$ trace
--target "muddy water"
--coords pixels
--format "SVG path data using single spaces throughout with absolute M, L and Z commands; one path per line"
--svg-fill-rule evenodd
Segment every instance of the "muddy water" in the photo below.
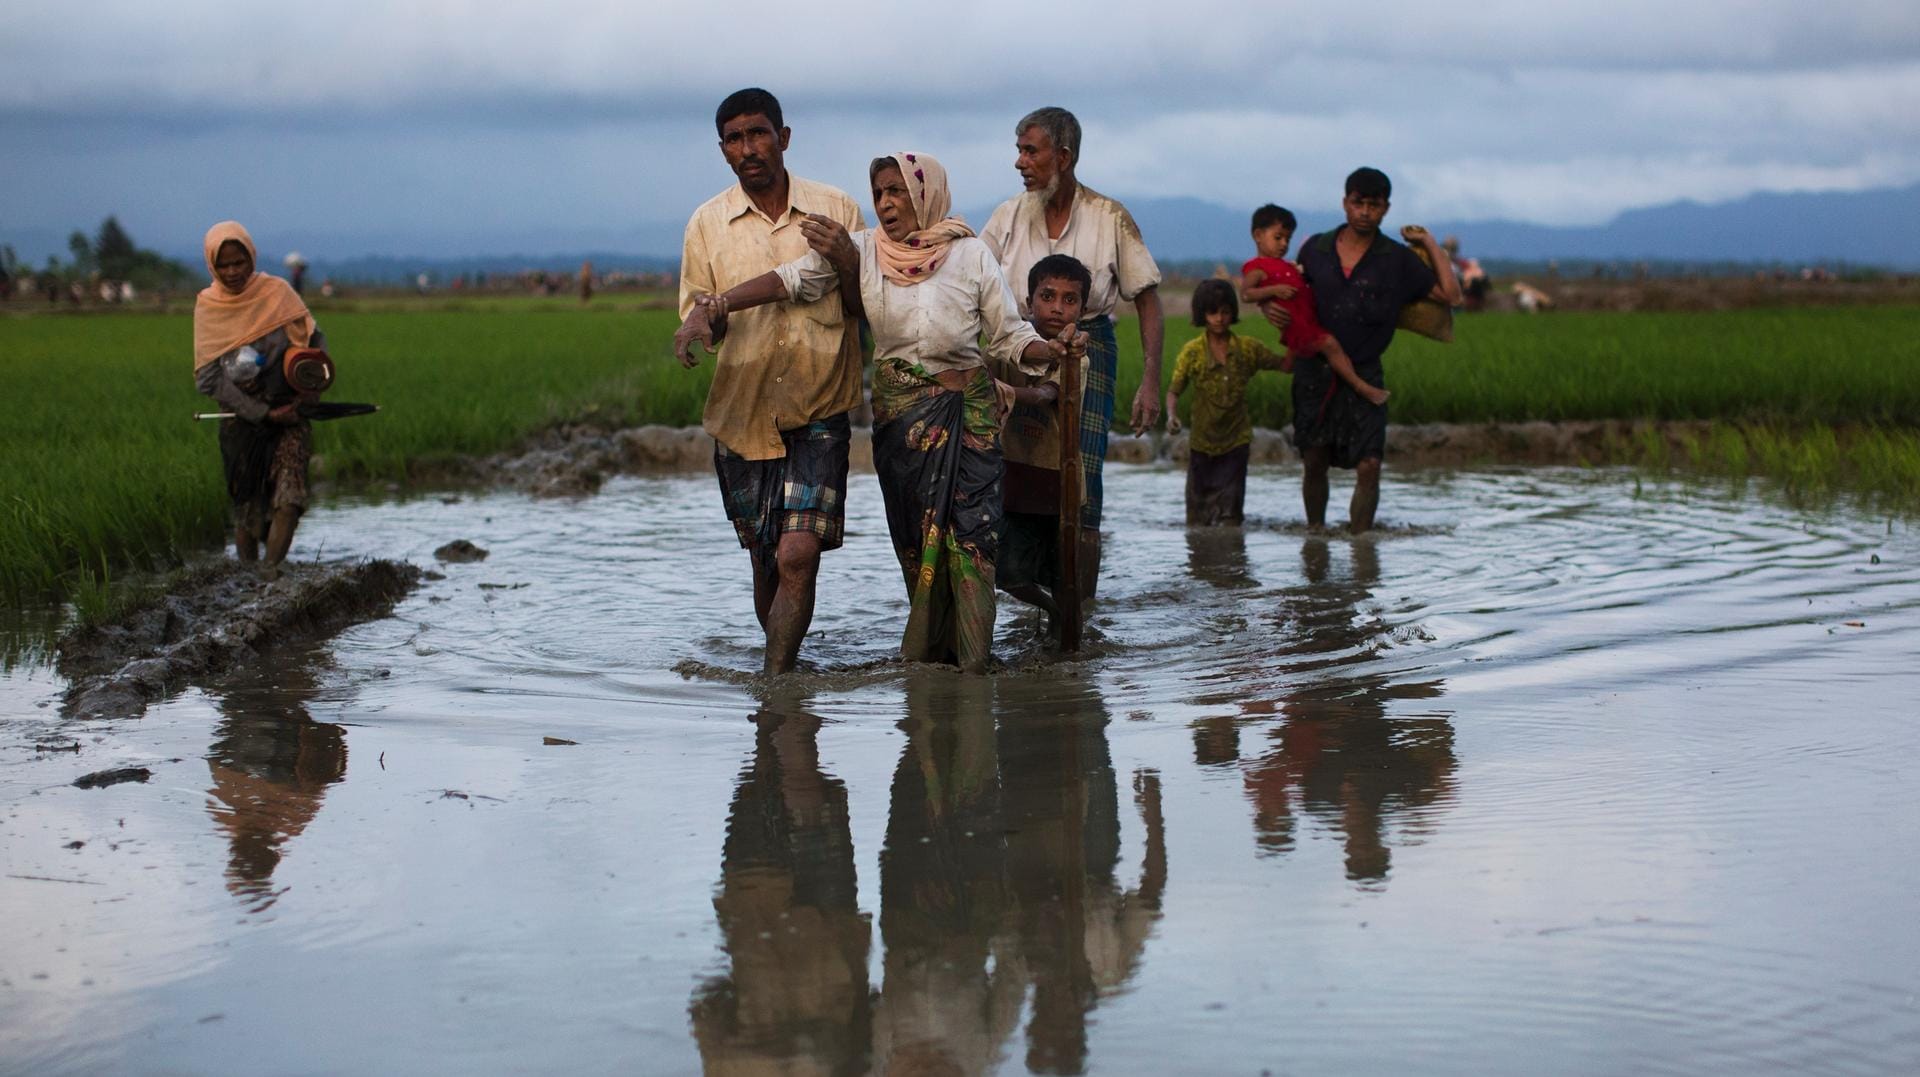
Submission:
M 560 503 L 505 495 L 316 509 L 300 538 L 307 549 L 414 559 L 457 537 L 491 551 L 330 643 L 274 656 L 276 669 L 187 687 L 134 722 L 62 723 L 51 672 L 15 669 L 0 685 L 0 1072 L 1317 1073 L 1911 1072 L 1920 1065 L 1920 807 L 1910 782 L 1920 770 L 1920 536 L 1843 509 L 1811 514 L 1715 489 L 1637 489 L 1630 474 L 1527 470 L 1391 476 L 1387 533 L 1365 541 L 1308 536 L 1295 525 L 1295 473 L 1256 472 L 1245 532 L 1184 530 L 1178 471 L 1121 467 L 1108 479 L 1112 504 L 1149 507 L 1115 529 L 1091 657 L 1056 664 L 1035 647 L 1036 619 L 1002 610 L 999 677 L 972 679 L 890 660 L 904 611 L 871 476 L 855 477 L 847 549 L 828 557 L 807 672 L 773 687 L 744 674 L 760 663 L 743 567 L 707 477 L 617 480 L 596 498 Z M 150 768 L 149 781 L 79 790 L 74 777 L 122 765 Z

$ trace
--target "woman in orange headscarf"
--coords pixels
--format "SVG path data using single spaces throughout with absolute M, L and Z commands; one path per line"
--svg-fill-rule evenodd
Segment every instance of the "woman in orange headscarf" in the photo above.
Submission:
M 307 469 L 311 454 L 311 426 L 298 412 L 299 396 L 280 373 L 288 348 L 324 346 L 308 308 L 285 280 L 256 271 L 257 251 L 247 231 L 234 220 L 214 225 L 206 235 L 202 247 L 213 282 L 197 295 L 194 319 L 194 359 L 196 387 L 236 416 L 221 422 L 220 445 L 228 489 L 235 508 L 235 547 L 240 561 L 259 560 L 261 540 L 266 540 L 265 564 L 275 567 L 285 558 L 307 500 Z

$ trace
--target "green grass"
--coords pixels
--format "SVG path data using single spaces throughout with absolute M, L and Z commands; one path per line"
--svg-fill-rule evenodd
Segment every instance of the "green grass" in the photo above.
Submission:
M 1909 513 L 1920 510 L 1920 431 L 1885 427 L 1790 427 L 1767 423 L 1714 425 L 1704 437 L 1682 435 L 1677 448 L 1652 433 L 1616 448 L 1616 459 L 1656 471 L 1727 476 L 1737 480 L 1764 479 L 1777 483 L 1796 504 L 1821 504 L 1845 495 L 1860 499 L 1875 508 Z
M 0 319 L 0 506 L 0 595 L 13 604 L 29 596 L 87 595 L 116 567 L 172 562 L 181 552 L 219 543 L 228 519 L 214 424 L 192 422 L 190 414 L 217 408 L 191 387 L 190 318 L 179 315 L 118 315 L 109 317 Z M 594 415 L 611 424 L 697 421 L 712 367 L 685 372 L 670 357 L 671 311 L 528 313 L 521 310 L 403 313 L 333 312 L 322 317 L 340 372 L 328 399 L 373 401 L 387 409 L 379 415 L 316 425 L 316 449 L 331 477 L 404 480 L 410 469 L 438 458 L 500 450 L 559 420 Z
M 1723 420 L 1790 425 L 1883 425 L 1920 427 L 1920 307 L 1870 307 L 1678 313 L 1564 313 L 1535 317 L 1496 315 L 1458 318 L 1454 344 L 1440 344 L 1402 332 L 1385 358 L 1392 421 L 1410 423 L 1638 418 Z M 1255 425 L 1277 428 L 1290 422 L 1287 378 L 1262 374 L 1248 394 Z M 1141 374 L 1137 329 L 1121 326 L 1120 400 L 1130 403 Z M 1169 327 L 1166 377 L 1179 345 L 1200 331 L 1184 324 Z M 1244 318 L 1237 330 L 1278 345 L 1271 327 Z
M 1386 359 L 1394 422 L 1610 418 L 1717 419 L 1731 423 L 1679 454 L 1623 445 L 1619 459 L 1774 477 L 1806 493 L 1852 484 L 1911 508 L 1920 503 L 1920 307 L 1682 313 L 1464 317 L 1452 346 L 1402 335 Z M 221 541 L 227 513 L 213 425 L 187 419 L 214 406 L 192 390 L 188 315 L 117 314 L 105 317 L 0 317 L 0 597 L 15 605 L 37 595 L 98 601 L 108 577 L 125 567 L 165 564 Z M 550 299 L 364 302 L 316 310 L 340 370 L 330 399 L 378 402 L 380 415 L 318 425 L 316 449 L 333 479 L 402 480 L 431 471 L 436 459 L 504 450 L 558 421 L 586 417 L 609 425 L 698 423 L 712 364 L 683 372 L 668 354 L 674 315 L 636 302 L 620 309 L 588 308 L 565 296 Z M 1249 397 L 1256 424 L 1277 427 L 1289 422 L 1286 378 L 1262 374 Z M 1120 325 L 1119 411 L 1127 412 L 1142 372 L 1137 328 Z M 1169 327 L 1167 362 L 1196 331 L 1183 321 Z M 1247 321 L 1241 329 L 1273 343 L 1271 328 Z

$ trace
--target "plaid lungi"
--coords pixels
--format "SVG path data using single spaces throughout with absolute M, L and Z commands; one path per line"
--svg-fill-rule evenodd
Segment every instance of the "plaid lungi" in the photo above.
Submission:
M 819 537 L 822 551 L 838 548 L 842 544 L 850 435 L 849 415 L 843 413 L 781 433 L 787 455 L 769 460 L 747 460 L 715 441 L 715 465 L 727 518 L 734 524 L 741 547 L 753 551 L 755 559 L 772 564 L 781 534 L 806 531 Z
M 1088 367 L 1080 417 L 1080 448 L 1085 497 L 1081 518 L 1083 528 L 1099 529 L 1102 511 L 1102 473 L 1114 411 L 1117 364 L 1117 343 L 1112 318 L 1102 316 L 1081 321 L 1078 328 L 1088 334 Z

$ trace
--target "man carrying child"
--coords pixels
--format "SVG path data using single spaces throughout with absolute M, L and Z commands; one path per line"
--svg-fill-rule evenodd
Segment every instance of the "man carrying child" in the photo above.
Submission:
M 1300 249 L 1300 269 L 1312 292 L 1312 309 L 1319 323 L 1338 341 L 1363 385 L 1384 389 L 1383 356 L 1392 340 L 1401 308 L 1418 299 L 1431 298 L 1453 306 L 1461 302 L 1460 290 L 1444 250 L 1425 229 L 1409 228 L 1402 235 L 1424 247 L 1433 269 L 1406 247 L 1382 235 L 1379 227 L 1388 210 L 1391 186 L 1387 175 L 1367 166 L 1348 175 L 1343 202 L 1346 224 L 1308 239 Z M 1295 371 L 1292 389 L 1294 440 L 1303 457 L 1303 501 L 1309 526 L 1325 526 L 1329 466 L 1355 469 L 1356 481 L 1350 512 L 1350 530 L 1358 534 L 1373 527 L 1387 423 L 1387 404 L 1363 397 L 1351 383 L 1342 381 L 1331 363 L 1304 362 Z M 1268 320 L 1286 330 L 1292 318 L 1276 298 L 1262 304 Z
M 1291 211 L 1270 203 L 1255 210 L 1250 227 L 1257 255 L 1242 265 L 1241 301 L 1256 305 L 1271 302 L 1281 305 L 1291 316 L 1281 336 L 1289 358 L 1323 358 L 1339 380 L 1371 405 L 1385 404 L 1390 392 L 1361 380 L 1338 340 L 1323 328 L 1314 313 L 1312 294 L 1299 269 L 1285 259 L 1297 222 Z M 1291 370 L 1291 361 L 1282 369 Z

